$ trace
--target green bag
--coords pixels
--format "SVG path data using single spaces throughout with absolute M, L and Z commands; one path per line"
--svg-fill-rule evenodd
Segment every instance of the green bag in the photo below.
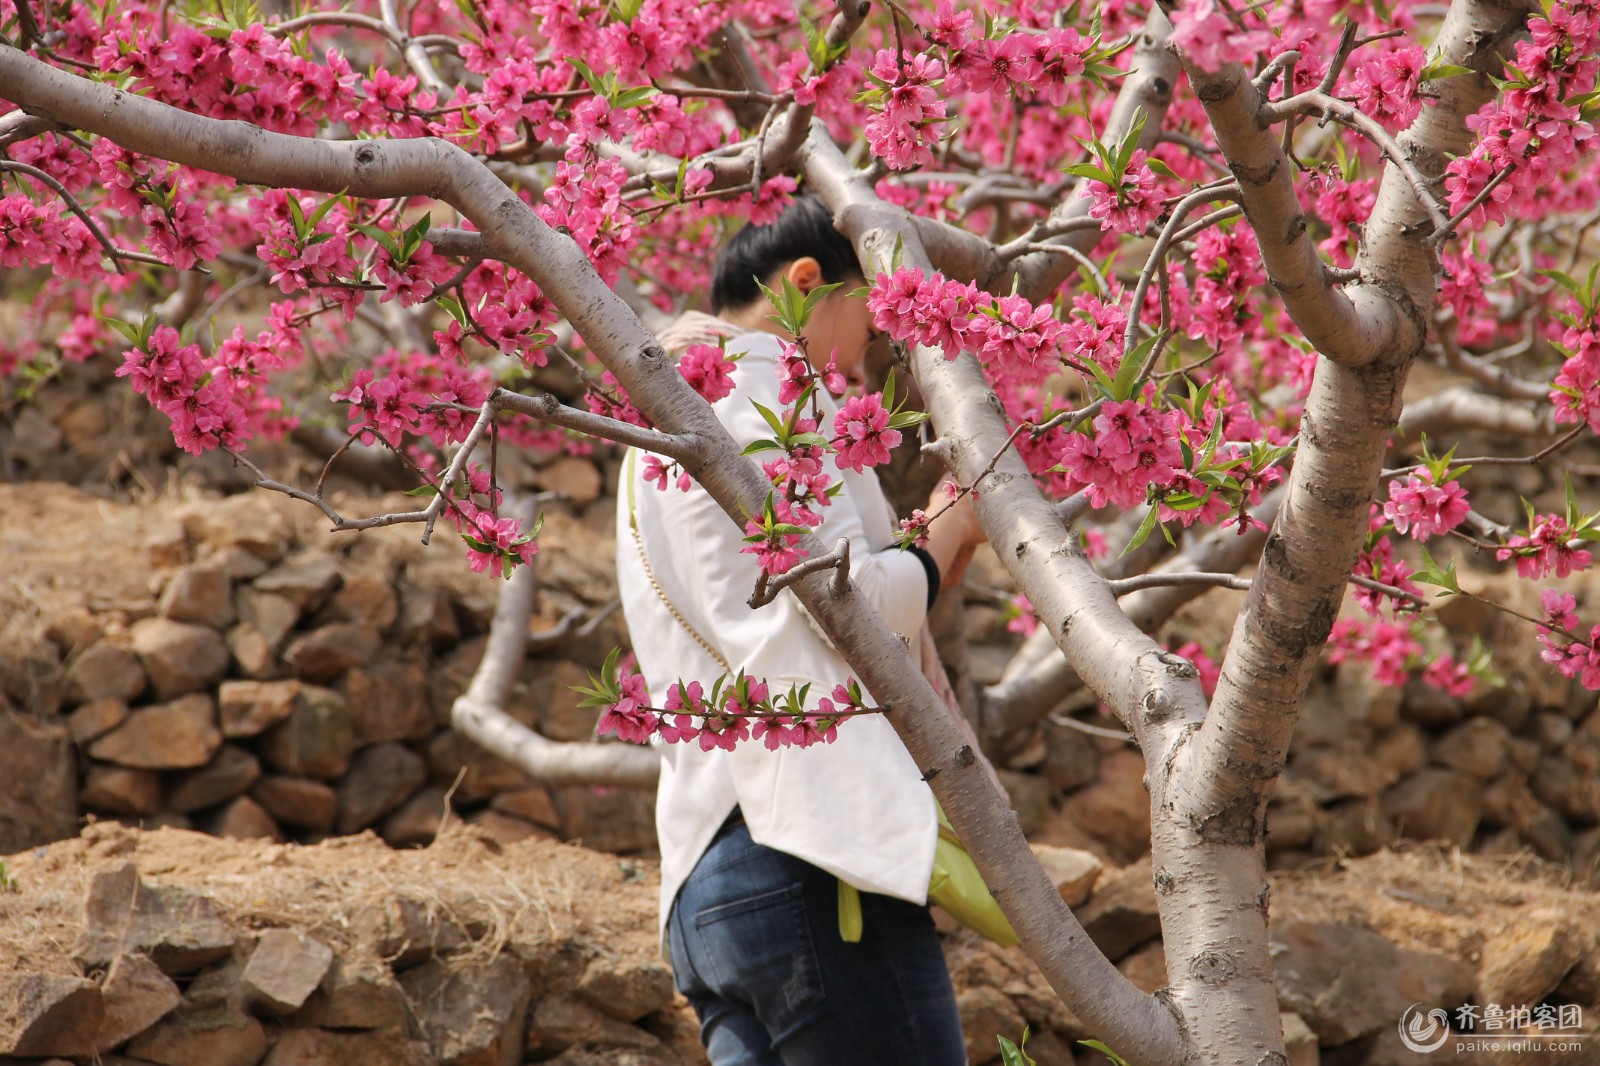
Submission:
M 1017 935 L 992 895 L 970 855 L 942 811 L 936 804 L 939 822 L 938 837 L 928 893 L 930 903 L 939 906 L 964 925 L 1003 947 L 1010 947 L 1018 942 Z M 860 942 L 863 922 L 858 889 L 839 879 L 839 925 L 841 938 L 848 942 Z

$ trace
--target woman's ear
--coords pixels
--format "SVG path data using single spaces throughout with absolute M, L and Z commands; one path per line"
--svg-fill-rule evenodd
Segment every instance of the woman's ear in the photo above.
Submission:
M 824 282 L 819 262 L 814 257 L 804 256 L 791 262 L 784 272 L 784 276 L 804 294 L 808 294 Z

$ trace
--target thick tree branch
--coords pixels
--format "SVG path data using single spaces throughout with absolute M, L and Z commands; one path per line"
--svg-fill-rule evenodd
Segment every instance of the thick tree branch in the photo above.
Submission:
M 549 785 L 599 785 L 612 787 L 653 788 L 659 776 L 660 756 L 647 747 L 613 743 L 597 744 L 553 741 L 524 726 L 503 710 L 520 671 L 528 637 L 528 623 L 537 586 L 533 564 L 520 566 L 503 584 L 483 656 L 467 691 L 453 702 L 451 717 L 454 728 L 540 782 Z
M 1368 511 L 1388 439 L 1399 417 L 1401 397 L 1409 367 L 1421 351 L 1434 297 L 1435 254 L 1426 244 L 1430 220 L 1405 172 L 1386 165 L 1356 265 L 1363 280 L 1356 294 L 1381 291 L 1386 310 L 1371 321 L 1381 326 L 1400 313 L 1404 328 L 1379 328 L 1388 339 L 1381 348 L 1350 347 L 1334 335 L 1334 354 L 1313 338 L 1323 352 L 1304 411 L 1299 445 L 1284 504 L 1234 632 L 1207 721 L 1181 756 L 1184 771 L 1175 808 L 1204 838 L 1252 848 L 1264 831 L 1265 792 L 1283 765 L 1303 689 L 1337 613 L 1367 529 Z M 1440 59 L 1481 73 L 1444 79 L 1437 106 L 1425 107 L 1397 147 L 1428 182 L 1441 175 L 1448 160 L 1471 141 L 1464 121 L 1488 99 L 1494 87 L 1484 74 L 1527 15 L 1525 7 L 1486 0 L 1462 0 L 1451 7 L 1434 46 Z M 1260 99 L 1233 68 L 1220 75 L 1200 75 L 1201 92 L 1234 165 L 1282 170 L 1283 166 L 1265 157 L 1279 150 L 1254 122 Z M 1286 174 L 1244 183 L 1251 218 L 1279 216 L 1293 206 Z M 1276 231 L 1257 224 L 1257 236 L 1270 265 Z
M 1211 73 L 1187 64 L 1186 69 L 1212 123 L 1220 147 L 1241 190 L 1241 203 L 1259 244 L 1270 281 L 1279 292 L 1293 321 L 1325 357 L 1346 367 L 1367 364 L 1398 345 L 1416 342 L 1421 330 L 1387 295 L 1361 286 L 1349 296 L 1335 286 L 1311 236 L 1293 182 L 1294 169 L 1271 125 L 1272 114 L 1263 92 L 1254 85 L 1243 67 L 1235 63 Z
M 986 743 L 1039 720 L 1084 686 L 1065 658 L 1054 654 L 1027 658 L 1020 652 L 1017 663 L 1009 666 L 1001 680 L 984 691 L 982 701 Z M 1231 529 L 1214 531 L 1192 548 L 1165 562 L 1154 573 L 1177 571 L 1236 571 L 1259 557 L 1267 534 L 1252 527 L 1242 535 Z M 1178 609 L 1209 590 L 1198 586 L 1174 586 L 1137 591 L 1119 601 L 1120 608 L 1140 628 L 1150 633 L 1171 618 Z M 1253 515 L 1269 526 L 1274 522 L 1283 494 L 1279 490 L 1264 496 L 1261 504 L 1251 510 Z M 1024 643 L 1027 649 L 1047 638 L 1035 636 Z

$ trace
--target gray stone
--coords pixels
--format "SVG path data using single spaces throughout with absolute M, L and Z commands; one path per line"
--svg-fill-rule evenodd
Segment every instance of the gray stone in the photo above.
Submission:
M 1320 1066 L 1319 1047 L 1316 1035 L 1296 1013 L 1279 1013 L 1288 1061 L 1287 1066 Z
M 176 985 L 153 961 L 140 954 L 122 954 L 112 963 L 103 985 L 104 1017 L 95 1040 L 95 1053 L 105 1053 L 153 1025 L 180 1004 L 182 997 Z
M 1093 783 L 1099 776 L 1101 756 L 1092 739 L 1082 731 L 1047 720 L 1043 733 L 1048 747 L 1043 772 L 1052 789 L 1058 792 L 1069 792 Z
M 1130 866 L 1105 872 L 1088 903 L 1076 913 L 1091 939 L 1111 961 L 1116 962 L 1137 947 L 1161 933 L 1156 902 L 1151 861 L 1148 856 Z
M 564 995 L 541 998 L 534 1008 L 526 1036 L 525 1049 L 529 1055 L 544 1058 L 578 1046 L 613 1049 L 664 1049 L 661 1041 L 651 1034 L 598 1009 L 590 1004 Z
M 222 636 L 213 629 L 158 617 L 143 619 L 132 626 L 133 648 L 153 686 L 157 698 L 165 700 L 209 686 L 219 680 L 226 674 L 231 658 Z
M 1382 808 L 1404 837 L 1420 840 L 1446 840 L 1463 848 L 1470 844 L 1482 814 L 1483 798 L 1481 784 L 1462 774 L 1430 767 L 1420 771 L 1389 790 L 1383 797 Z
M 258 586 L 240 587 L 236 595 L 237 613 L 243 624 L 249 626 L 261 635 L 273 651 L 277 650 L 302 616 L 300 607 L 290 598 L 263 591 Z
M 422 758 L 398 743 L 388 742 L 362 749 L 354 758 L 347 773 L 341 778 L 337 786 L 339 800 L 338 831 L 344 835 L 367 827 L 398 807 L 426 782 L 427 770 Z
M 424 1035 L 442 1066 L 516 1066 L 522 1056 L 526 1015 L 532 989 L 522 966 L 510 955 L 501 955 L 486 963 L 456 967 L 434 958 L 401 975 L 400 982 L 417 1013 Z
M 448 591 L 441 588 L 408 585 L 401 588 L 400 613 L 395 632 L 396 637 L 404 644 L 419 644 L 436 649 L 441 649 L 454 644 L 460 639 L 460 629 Z
M 1477 993 L 1480 1002 L 1507 1005 L 1535 1005 L 1545 1000 L 1580 959 L 1582 939 L 1562 913 L 1548 909 L 1538 909 L 1524 915 L 1485 942 L 1478 975 Z
M 365 743 L 427 739 L 434 731 L 434 720 L 428 697 L 428 678 L 421 663 L 381 659 L 367 666 L 354 668 L 345 675 L 343 686 L 348 710 L 358 738 Z
M 13 854 L 39 845 L 73 836 L 77 826 L 77 777 L 74 751 L 67 728 L 6 709 L 0 698 L 0 752 L 4 753 L 5 774 L 0 774 L 0 855 Z
M 204 831 L 214 836 L 233 839 L 262 839 L 281 841 L 283 837 L 280 829 L 268 812 L 248 796 L 239 796 L 208 818 L 202 826 Z
M 1600 821 L 1600 770 L 1596 747 L 1592 739 L 1577 732 L 1562 752 L 1548 754 L 1541 759 L 1531 781 L 1531 786 L 1538 797 L 1570 819 L 1588 824 Z
M 169 581 L 159 603 L 160 614 L 177 622 L 190 622 L 222 630 L 234 622 L 235 614 L 232 598 L 232 581 L 226 573 L 212 565 L 196 564 L 179 569 Z
M 333 1031 L 315 1028 L 288 1029 L 281 1034 L 264 1061 L 263 1066 L 437 1066 L 426 1043 L 408 1038 L 404 1030 L 380 1031 Z
M 1432 754 L 1436 762 L 1483 782 L 1493 780 L 1506 765 L 1509 748 L 1510 734 L 1504 725 L 1488 717 L 1474 717 L 1456 727 L 1435 743 Z
M 277 566 L 255 579 L 253 586 L 256 591 L 279 595 L 290 601 L 302 612 L 316 611 L 333 593 L 341 582 L 337 566 L 331 557 L 322 553 L 307 553 L 289 557 Z
M 329 946 L 300 930 L 270 929 L 262 934 L 241 975 L 240 983 L 248 1001 L 273 1014 L 283 1016 L 298 1010 L 321 983 L 332 962 L 333 952 Z
M 250 796 L 279 822 L 301 828 L 322 831 L 332 830 L 338 809 L 338 798 L 333 786 L 309 779 L 278 776 L 267 776 L 258 781 L 251 790 Z
M 382 645 L 381 635 L 374 627 L 347 623 L 333 623 L 311 631 L 293 639 L 284 652 L 284 661 L 301 677 L 314 682 L 333 682 L 352 669 L 370 664 L 377 657 Z
M 630 959 L 611 957 L 600 957 L 591 962 L 577 982 L 576 992 L 594 1006 L 621 1021 L 632 1022 L 672 1004 L 675 993 L 671 971 L 662 962 L 652 959 Z
M 380 574 L 368 572 L 357 572 L 346 576 L 343 584 L 322 613 L 326 621 L 343 621 L 384 631 L 395 624 L 399 611 L 399 601 L 393 583 Z
M 1333 923 L 1286 920 L 1272 927 L 1270 937 L 1280 1008 L 1300 1015 L 1324 1045 L 1340 1045 L 1395 1025 L 1408 1005 L 1419 1003 L 1424 1010 L 1439 1007 L 1450 1010 L 1471 999 L 1476 979 L 1471 966 L 1443 956 L 1402 950 L 1383 937 L 1367 930 Z
M 468 738 L 453 730 L 445 730 L 434 736 L 427 746 L 427 761 L 431 782 L 447 787 L 455 785 L 457 793 L 463 800 L 486 799 L 500 792 L 527 788 L 532 782 L 528 777 L 509 763 L 488 753 Z
M 193 693 L 168 703 L 139 709 L 131 713 L 126 721 L 91 744 L 88 753 L 94 758 L 128 767 L 159 770 L 192 768 L 205 765 L 222 745 L 222 736 L 215 724 L 215 714 L 211 697 L 204 693 Z
M 1335 804 L 1323 813 L 1322 824 L 1321 850 L 1332 855 L 1344 852 L 1356 855 L 1370 854 L 1392 843 L 1397 835 L 1395 826 L 1375 799 L 1357 799 Z
M 307 686 L 300 691 L 287 718 L 261 736 L 259 751 L 268 765 L 286 775 L 333 779 L 342 775 L 349 766 L 355 744 L 354 733 L 342 695 L 333 690 Z
M 99 699 L 82 705 L 72 712 L 68 719 L 68 725 L 73 741 L 81 746 L 86 745 L 124 722 L 130 713 L 126 702 L 113 699 Z
M 232 627 L 227 633 L 227 644 L 236 664 L 235 673 L 251 679 L 270 679 L 280 676 L 283 671 L 274 650 L 263 635 L 250 625 L 242 624 Z
M 261 767 L 256 757 L 244 749 L 233 745 L 224 745 L 210 762 L 203 767 L 178 776 L 168 791 L 167 806 L 173 810 L 186 813 L 213 806 L 238 796 L 247 790 L 261 775 Z
M 1574 726 L 1570 719 L 1554 712 L 1540 712 L 1533 717 L 1532 736 L 1545 751 L 1557 751 L 1564 747 L 1573 734 Z
M 406 1029 L 411 1023 L 410 1010 L 403 991 L 389 966 L 375 959 L 346 954 L 335 957 L 316 990 L 307 999 L 295 1016 L 296 1025 L 334 1029 Z
M 304 687 L 303 683 L 295 680 L 276 681 L 226 681 L 219 687 L 219 717 L 223 735 L 231 739 L 254 736 L 287 718 L 293 710 Z
M 384 821 L 380 832 L 385 841 L 395 848 L 420 847 L 432 843 L 447 821 L 459 824 L 452 814 L 447 817 L 446 789 L 442 787 L 431 786 L 420 790 Z
M 66 699 L 71 703 L 109 699 L 128 702 L 139 696 L 146 688 L 146 675 L 138 657 L 130 647 L 104 640 L 100 640 L 75 657 L 67 668 L 66 683 Z
M 80 805 L 89 810 L 127 816 L 144 816 L 156 813 L 161 807 L 162 794 L 160 777 L 155 771 L 104 765 L 93 765 L 89 769 L 78 797 Z
M 257 1066 L 269 1050 L 269 1039 L 261 1023 L 234 1004 L 227 1002 L 203 1009 L 181 1010 L 132 1039 L 125 1050 L 130 1057 L 167 1066 Z
M 209 565 L 219 570 L 232 580 L 251 580 L 265 572 L 268 568 L 269 564 L 259 556 L 238 545 L 229 545 L 212 553 L 203 560 Z
M 210 900 L 177 886 L 151 886 L 141 880 L 132 862 L 95 874 L 85 901 L 83 929 L 73 955 L 83 967 L 109 966 L 122 953 L 145 953 L 168 975 L 185 975 L 228 956 L 236 940 L 233 933 Z
M 35 1056 L 75 1056 L 92 1054 L 95 1049 L 95 1036 L 102 1023 L 104 1012 L 101 989 L 92 981 L 80 977 L 40 974 L 0 975 L 0 1055 Z
M 1104 870 L 1104 864 L 1088 851 L 1037 843 L 1032 845 L 1032 850 L 1064 901 L 1072 908 L 1080 907 L 1090 899 L 1095 885 Z

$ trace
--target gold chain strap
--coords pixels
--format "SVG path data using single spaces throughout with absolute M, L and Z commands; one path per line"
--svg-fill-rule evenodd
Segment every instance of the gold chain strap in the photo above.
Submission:
M 651 565 L 638 527 L 635 500 L 635 468 L 637 449 L 629 449 L 626 473 L 630 530 L 649 583 L 678 624 L 719 664 L 725 673 L 731 677 L 734 671 L 727 659 L 698 632 L 679 611 L 660 585 Z

